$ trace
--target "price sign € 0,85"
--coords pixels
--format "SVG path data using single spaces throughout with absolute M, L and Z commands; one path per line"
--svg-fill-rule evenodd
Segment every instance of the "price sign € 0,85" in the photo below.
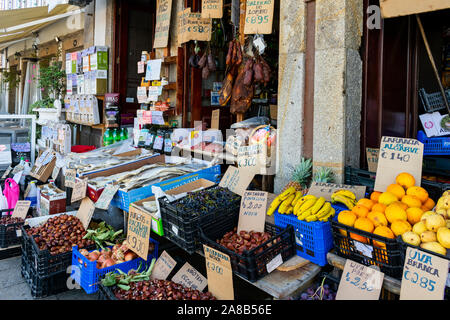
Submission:
M 368 267 L 348 259 L 347 259 L 344 268 L 336 297 L 336 300 L 378 300 L 380 295 L 384 277 L 384 274 L 372 267 Z
M 152 217 L 149 215 L 142 212 L 137 212 L 131 207 L 129 212 L 127 234 L 127 241 L 129 245 L 131 250 L 137 254 L 145 260 L 147 260 L 148 254 L 149 242 L 151 226 Z
M 400 300 L 443 300 L 448 275 L 449 261 L 442 258 L 414 248 L 407 247 L 403 275 L 401 283 Z

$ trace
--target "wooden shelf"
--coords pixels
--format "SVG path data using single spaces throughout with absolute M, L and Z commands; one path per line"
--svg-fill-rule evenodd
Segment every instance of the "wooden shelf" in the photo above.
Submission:
M 169 84 L 164 86 L 163 89 L 164 90 L 176 90 L 177 88 L 177 83 L 175 82 L 170 82 Z
M 177 61 L 177 56 L 168 56 L 170 57 L 165 57 L 163 63 L 166 64 L 175 64 Z

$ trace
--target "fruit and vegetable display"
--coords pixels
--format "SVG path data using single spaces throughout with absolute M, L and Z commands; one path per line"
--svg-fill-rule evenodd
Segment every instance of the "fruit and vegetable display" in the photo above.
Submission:
M 94 240 L 84 239 L 83 238 L 87 233 L 78 217 L 64 214 L 59 216 L 48 219 L 43 225 L 31 228 L 26 231 L 29 237 L 37 236 L 33 238 L 40 250 L 49 250 L 51 255 L 55 255 L 72 251 L 72 247 L 76 245 L 80 248 L 84 248 L 94 244 Z
M 217 243 L 241 255 L 242 255 L 244 251 L 249 251 L 259 246 L 267 241 L 272 238 L 271 234 L 267 232 L 241 231 L 238 234 L 236 226 L 232 231 L 228 232 L 220 239 L 216 240 Z M 261 252 L 262 248 L 258 251 Z
M 423 188 L 415 185 L 415 178 L 410 173 L 400 173 L 396 178 L 394 184 L 389 185 L 384 192 L 373 191 L 369 198 L 360 199 L 350 210 L 341 211 L 338 216 L 338 222 L 345 225 L 390 239 L 401 236 L 404 241 L 431 251 L 445 255 L 446 248 L 450 248 L 448 222 L 448 215 L 447 210 L 443 211 L 445 207 L 445 200 L 448 193 L 444 193 L 441 203 L 441 215 L 436 211 L 432 211 L 435 206 L 435 202 L 429 196 L 427 191 Z M 351 233 L 350 238 L 363 243 L 369 243 L 367 238 L 357 234 Z M 385 244 L 374 240 L 374 245 L 381 248 L 385 248 Z M 340 233 L 346 233 L 343 229 Z
M 335 209 L 332 207 L 330 202 L 326 201 L 324 197 L 317 197 L 313 195 L 303 195 L 301 191 L 296 191 L 295 187 L 290 187 L 273 200 L 267 212 L 267 215 L 272 215 L 278 207 L 279 214 L 294 214 L 299 220 L 309 222 L 320 221 L 325 222 L 334 217 L 335 213 Z
M 194 192 L 189 192 L 186 197 L 181 198 L 175 205 L 176 209 L 181 211 L 190 212 L 197 215 L 201 214 L 205 214 L 217 209 L 225 208 L 236 202 L 240 203 L 241 197 L 228 189 L 218 186 Z
M 8 225 L 13 224 L 24 223 L 24 219 L 20 218 L 14 218 L 11 216 L 5 216 L 1 218 L 0 219 L 0 225 Z
M 108 246 L 112 246 L 114 245 L 113 241 L 115 241 L 119 235 L 123 234 L 123 230 L 115 231 L 113 227 L 108 225 L 103 221 L 102 221 L 95 230 L 88 229 L 86 234 L 83 239 L 93 240 L 96 244 L 100 248 L 104 249 L 104 245 Z
M 214 296 L 209 292 L 204 293 L 198 290 L 195 290 L 169 280 L 149 280 L 156 260 L 155 257 L 146 271 L 140 272 L 141 266 L 136 270 L 130 270 L 128 273 L 118 270 L 107 273 L 101 281 L 102 285 L 106 287 L 113 287 L 113 292 L 115 297 L 120 300 L 216 300 Z

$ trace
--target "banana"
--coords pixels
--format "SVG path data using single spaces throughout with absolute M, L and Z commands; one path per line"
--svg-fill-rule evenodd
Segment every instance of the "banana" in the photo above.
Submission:
M 305 220 L 307 221 L 305 222 L 310 222 L 317 221 L 318 219 L 316 215 L 312 215 L 308 216 Z
M 292 214 L 293 212 L 293 208 L 291 205 L 288 210 L 287 209 L 286 214 Z
M 322 207 L 325 203 L 326 199 L 324 197 L 320 197 L 311 208 L 312 212 L 313 215 L 317 213 Z
M 298 215 L 299 214 L 299 210 L 300 208 L 307 200 L 312 199 L 311 196 L 304 196 L 298 200 L 294 207 L 294 215 Z M 315 197 L 313 196 L 313 198 L 317 198 Z
M 356 201 L 349 198 L 341 195 L 340 194 L 336 194 L 331 196 L 333 204 L 334 203 L 338 202 L 344 204 L 348 209 L 352 210 L 355 205 L 356 205 Z
M 317 199 L 317 197 L 313 195 L 306 195 L 303 197 L 304 201 L 305 201 L 313 199 Z
M 301 191 L 297 191 L 295 194 L 295 197 L 291 205 L 294 207 L 295 207 L 295 206 L 299 200 L 303 197 L 303 195 Z
M 340 190 L 338 190 L 334 192 L 334 194 L 338 194 L 349 198 L 353 200 L 356 200 L 356 195 L 352 192 L 348 190 L 342 189 Z
M 267 215 L 270 216 L 274 213 L 274 211 L 278 208 L 282 201 L 281 200 L 279 196 L 274 199 L 269 207 L 268 212 L 267 210 Z
M 303 212 L 303 213 L 298 216 L 298 219 L 303 221 L 304 220 L 309 216 L 313 214 L 312 213 L 311 209 L 307 209 L 307 210 Z
M 287 199 L 282 202 L 279 208 L 279 212 L 284 213 L 286 213 L 295 197 L 295 194 L 291 194 Z
M 321 209 L 316 215 L 318 218 L 322 218 L 329 214 L 332 208 L 330 202 L 326 202 Z
M 291 187 L 289 188 L 281 194 L 279 196 L 282 201 L 286 200 L 290 195 L 295 194 L 296 190 L 294 187 Z
M 306 201 L 305 201 L 302 206 L 301 206 L 298 211 L 300 215 L 301 214 L 313 207 L 317 200 L 318 199 L 311 199 Z
M 319 219 L 319 221 L 325 221 L 325 222 L 329 220 L 330 218 L 334 217 L 335 213 L 335 209 L 333 208 L 331 208 L 330 212 L 325 216 Z

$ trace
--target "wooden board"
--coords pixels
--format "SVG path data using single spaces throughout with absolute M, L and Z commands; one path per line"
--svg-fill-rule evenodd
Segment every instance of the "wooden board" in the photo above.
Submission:
M 310 263 L 310 261 L 298 256 L 294 256 L 289 260 L 285 262 L 277 268 L 278 271 L 285 272 L 291 271 L 302 267 Z
M 441 10 L 450 8 L 449 0 L 389 0 L 380 0 L 381 13 L 384 18 L 389 18 L 408 15 L 416 14 L 426 12 Z

